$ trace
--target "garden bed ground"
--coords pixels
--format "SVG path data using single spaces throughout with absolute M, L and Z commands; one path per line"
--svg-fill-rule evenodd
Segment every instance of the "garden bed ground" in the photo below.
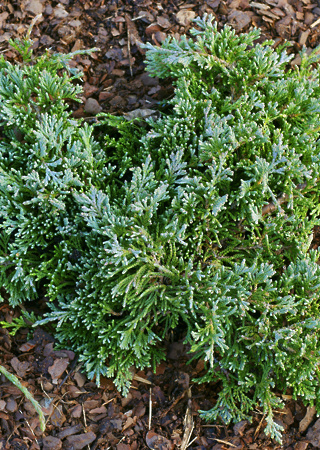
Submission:
M 183 329 L 176 333 L 167 344 L 167 360 L 158 367 L 156 374 L 147 371 L 137 373 L 128 397 L 123 399 L 117 392 L 111 380 L 103 379 L 100 389 L 82 374 L 75 355 L 70 351 L 55 351 L 53 337 L 47 332 L 37 328 L 32 337 L 29 330 L 21 330 L 14 338 L 5 330 L 0 330 L 0 362 L 17 376 L 43 406 L 47 421 L 45 435 L 40 432 L 38 417 L 32 406 L 13 385 L 4 378 L 0 377 L 0 449 L 116 449 L 120 450 L 189 448 L 194 449 L 275 449 L 279 448 L 301 450 L 320 447 L 320 425 L 313 410 L 290 398 L 290 393 L 286 394 L 287 407 L 277 415 L 285 430 L 282 446 L 269 440 L 263 433 L 264 419 L 258 408 L 252 417 L 252 423 L 244 422 L 226 427 L 219 423 L 208 425 L 199 420 L 198 409 L 209 409 L 214 404 L 219 385 L 193 385 L 192 378 L 201 374 L 202 364 L 188 365 L 187 350 L 182 342 Z M 191 18 L 206 12 L 215 15 L 220 26 L 229 23 L 239 32 L 248 30 L 253 24 L 262 30 L 261 39 L 274 38 L 277 46 L 286 39 L 290 41 L 289 51 L 296 55 L 304 44 L 309 48 L 315 48 L 320 42 L 320 7 L 311 0 L 265 0 L 261 3 L 244 0 L 196 0 L 188 2 L 173 0 L 158 2 L 154 0 L 104 0 L 84 1 L 62 0 L 58 2 L 46 0 L 2 1 L 0 7 L 0 50 L 7 58 L 14 62 L 17 54 L 8 47 L 8 39 L 25 35 L 32 20 L 37 14 L 42 14 L 33 29 L 34 51 L 39 54 L 49 47 L 54 51 L 65 52 L 94 47 L 101 49 L 88 56 L 78 56 L 72 63 L 84 71 L 84 93 L 82 104 L 71 105 L 75 117 L 91 117 L 101 111 L 119 114 L 131 112 L 131 117 L 153 112 L 159 101 L 170 97 L 173 91 L 169 83 L 161 84 L 144 72 L 144 52 L 137 43 L 149 41 L 158 46 L 168 35 L 177 36 L 188 32 Z M 18 309 L 14 311 L 5 302 L 0 305 L 0 319 L 9 321 L 20 313 Z M 319 246 L 319 234 L 315 229 L 314 249 Z M 299 57 L 295 57 L 292 64 L 299 64 Z

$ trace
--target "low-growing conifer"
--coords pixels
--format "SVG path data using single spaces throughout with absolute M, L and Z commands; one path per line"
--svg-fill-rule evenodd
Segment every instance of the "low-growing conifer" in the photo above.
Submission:
M 147 44 L 146 62 L 149 73 L 160 78 L 172 77 L 175 89 L 173 98 L 163 107 L 157 120 L 149 119 L 143 128 L 120 117 L 101 116 L 97 124 L 88 125 L 71 117 L 68 100 L 76 100 L 81 90 L 67 63 L 73 55 L 45 55 L 37 59 L 32 58 L 29 41 L 14 44 L 24 56 L 24 62 L 14 65 L 0 58 L 0 218 L 1 240 L 0 277 L 4 296 L 14 305 L 46 296 L 50 311 L 41 323 L 56 322 L 56 337 L 60 345 L 75 350 L 90 377 L 115 377 L 116 386 L 124 393 L 128 392 L 132 377 L 132 365 L 138 368 L 155 367 L 165 356 L 163 343 L 171 330 L 185 329 L 185 342 L 190 345 L 192 358 L 205 360 L 205 373 L 198 383 L 221 382 L 216 406 L 200 413 L 206 420 L 241 421 L 258 405 L 267 419 L 266 433 L 280 440 L 281 428 L 273 419 L 274 409 L 284 405 L 280 394 L 288 393 L 320 411 L 319 376 L 320 352 L 320 281 L 319 252 L 311 247 L 315 226 L 319 226 L 320 132 L 320 79 L 316 50 L 310 55 L 302 50 L 300 67 L 287 68 L 291 58 L 284 48 L 274 50 L 271 40 L 257 45 L 258 29 L 239 35 L 226 25 L 220 32 L 210 16 L 196 19 L 191 38 L 167 38 L 160 48 Z

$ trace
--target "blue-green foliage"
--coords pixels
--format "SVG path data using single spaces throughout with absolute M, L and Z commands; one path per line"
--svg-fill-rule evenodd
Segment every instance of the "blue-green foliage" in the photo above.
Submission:
M 78 353 L 90 376 L 114 376 L 117 387 L 126 393 L 132 378 L 131 367 L 155 366 L 164 356 L 162 342 L 171 330 L 182 324 L 194 359 L 205 359 L 207 372 L 198 382 L 221 381 L 221 389 L 214 409 L 200 413 L 208 420 L 240 421 L 258 405 L 266 416 L 268 433 L 279 440 L 281 428 L 273 421 L 273 410 L 283 405 L 276 393 L 288 391 L 320 409 L 319 382 L 319 301 L 320 281 L 319 252 L 309 250 L 315 225 L 319 225 L 320 140 L 319 71 L 311 66 L 318 58 L 315 52 L 308 56 L 303 50 L 301 67 L 287 70 L 290 59 L 284 50 L 273 50 L 269 43 L 254 44 L 259 35 L 258 29 L 238 36 L 227 26 L 219 32 L 211 17 L 196 20 L 193 39 L 167 39 L 160 48 L 147 43 L 147 68 L 152 76 L 174 78 L 175 94 L 158 120 L 148 120 L 147 131 L 120 118 L 104 117 L 97 126 L 84 126 L 70 117 L 64 98 L 76 98 L 79 88 L 72 84 L 65 68 L 60 78 L 56 72 L 66 66 L 61 56 L 46 56 L 29 64 L 14 67 L 2 59 L 0 63 L 0 120 L 4 129 L 0 145 L 1 281 L 13 304 L 47 295 L 51 311 L 42 322 L 57 321 L 56 335 L 61 345 L 70 347 Z

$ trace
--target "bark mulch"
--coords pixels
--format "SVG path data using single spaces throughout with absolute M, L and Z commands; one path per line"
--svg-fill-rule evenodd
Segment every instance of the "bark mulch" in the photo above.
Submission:
M 320 448 L 320 423 L 313 408 L 306 408 L 286 394 L 286 408 L 277 414 L 277 419 L 285 428 L 282 445 L 270 440 L 263 432 L 265 425 L 264 416 L 258 408 L 252 415 L 252 422 L 245 421 L 225 427 L 222 423 L 207 424 L 199 419 L 198 409 L 207 410 L 214 405 L 219 385 L 195 385 L 191 379 L 202 374 L 203 364 L 188 364 L 187 349 L 176 335 L 167 344 L 167 360 L 157 367 L 155 375 L 151 370 L 136 372 L 128 397 L 121 397 L 111 380 L 103 378 L 100 388 L 83 374 L 73 351 L 54 349 L 54 337 L 41 328 L 34 330 L 22 329 L 13 337 L 4 329 L 0 329 L 0 363 L 17 376 L 40 403 L 46 418 L 46 431 L 41 433 L 37 414 L 32 405 L 4 376 L 0 376 L 0 449 L 43 449 L 47 450 L 70 449 L 115 449 L 119 450 L 158 449 L 222 450 L 231 449 L 289 449 L 300 450 Z M 287 39 L 290 43 L 289 51 L 296 56 L 291 64 L 300 64 L 298 53 L 305 44 L 309 52 L 320 43 L 320 5 L 309 0 L 263 0 L 259 1 L 239 0 L 163 0 L 63 0 L 59 2 L 47 0 L 5 0 L 0 3 L 0 52 L 13 62 L 18 57 L 8 44 L 8 39 L 25 35 L 34 17 L 41 14 L 32 31 L 35 54 L 40 54 L 47 48 L 61 52 L 100 47 L 89 56 L 77 56 L 71 64 L 83 70 L 84 92 L 81 105 L 72 105 L 74 117 L 91 117 L 101 111 L 117 114 L 128 113 L 129 117 L 150 114 L 160 101 L 170 97 L 172 90 L 170 83 L 149 77 L 144 70 L 144 51 L 139 46 L 139 42 L 150 42 L 159 46 L 168 35 L 177 37 L 189 31 L 193 18 L 206 12 L 214 15 L 220 27 L 229 22 L 238 32 L 245 32 L 253 26 L 261 28 L 261 41 L 272 37 L 277 46 Z M 5 301 L 0 306 L 0 320 L 10 321 L 19 315 L 19 309 L 13 309 Z M 315 230 L 314 248 L 319 245 L 319 231 Z

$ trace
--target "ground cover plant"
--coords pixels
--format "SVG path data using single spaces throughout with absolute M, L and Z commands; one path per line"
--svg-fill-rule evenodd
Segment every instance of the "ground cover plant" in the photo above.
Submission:
M 319 70 L 311 68 L 319 56 L 302 52 L 302 66 L 287 70 L 289 59 L 284 48 L 273 50 L 271 42 L 255 45 L 259 30 L 238 36 L 227 26 L 219 32 L 211 17 L 204 16 L 193 30 L 194 39 L 166 40 L 161 48 L 147 44 L 147 68 L 151 75 L 174 80 L 175 96 L 161 108 L 161 117 L 155 121 L 150 118 L 146 128 L 117 117 L 101 117 L 95 126 L 74 120 L 68 110 L 67 99 L 76 99 L 81 90 L 67 64 L 72 55 L 45 55 L 39 59 L 33 60 L 29 41 L 13 44 L 20 48 L 24 61 L 19 66 L 0 59 L 0 119 L 2 128 L 0 169 L 1 267 L 2 295 L 14 305 L 46 296 L 50 311 L 41 323 L 56 322 L 56 336 L 61 345 L 76 350 L 90 377 L 113 376 L 119 389 L 126 393 L 132 377 L 132 366 L 144 368 L 156 364 L 165 357 L 163 342 L 171 329 L 183 328 L 194 359 L 205 359 L 206 373 L 198 382 L 221 381 L 216 407 L 201 414 L 206 420 L 240 421 L 258 405 L 266 416 L 266 432 L 280 440 L 280 427 L 273 419 L 273 410 L 283 405 L 278 393 L 289 393 L 320 410 L 319 383 L 319 302 L 320 274 L 318 251 L 310 250 L 314 226 L 319 224 Z

